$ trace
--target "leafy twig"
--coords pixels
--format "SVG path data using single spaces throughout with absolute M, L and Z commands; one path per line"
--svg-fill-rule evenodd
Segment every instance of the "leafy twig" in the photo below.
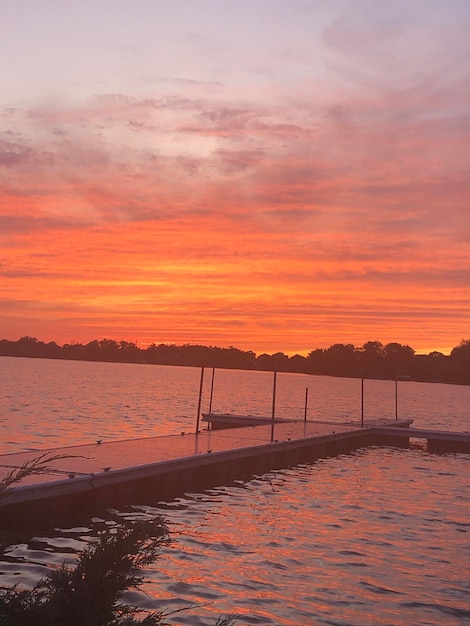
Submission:
M 39 456 L 25 462 L 20 466 L 13 468 L 0 482 L 0 498 L 5 495 L 12 486 L 19 483 L 25 478 L 29 476 L 52 473 L 57 470 L 51 464 L 59 460 L 70 458 L 78 458 L 77 455 L 53 454 L 46 452 Z

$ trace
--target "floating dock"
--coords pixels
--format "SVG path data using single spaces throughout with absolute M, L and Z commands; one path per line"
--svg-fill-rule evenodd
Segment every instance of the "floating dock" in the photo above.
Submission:
M 274 425 L 284 423 L 294 423 L 300 421 L 295 419 L 282 418 L 278 417 L 272 418 L 263 416 L 241 415 L 228 413 L 224 414 L 218 413 L 202 413 L 202 421 L 207 423 L 209 428 L 212 430 L 216 430 L 243 427 L 244 426 L 250 426 L 271 425 L 274 420 Z
M 217 430 L 205 430 L 195 433 L 118 441 L 103 442 L 57 449 L 13 453 L 0 456 L 0 480 L 9 473 L 44 454 L 56 457 L 47 473 L 27 476 L 23 481 L 0 496 L 0 526 L 32 525 L 76 518 L 78 513 L 90 515 L 111 506 L 115 507 L 127 503 L 166 501 L 190 491 L 199 491 L 272 470 L 310 462 L 320 458 L 347 453 L 365 446 L 378 445 L 408 446 L 410 437 L 426 438 L 431 450 L 470 452 L 470 433 L 450 433 L 409 428 L 412 420 L 379 420 L 362 424 L 276 420 L 273 439 L 272 423 Z
M 470 432 L 455 432 L 449 431 L 409 428 L 404 432 L 396 428 L 384 426 L 375 426 L 373 429 L 374 435 L 378 438 L 383 437 L 385 442 L 390 442 L 390 438 L 399 442 L 402 440 L 408 445 L 411 440 L 426 440 L 427 444 L 427 451 L 439 453 L 454 452 L 470 453 Z

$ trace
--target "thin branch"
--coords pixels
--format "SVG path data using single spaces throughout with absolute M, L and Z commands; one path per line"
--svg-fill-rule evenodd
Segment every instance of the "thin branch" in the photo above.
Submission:
M 51 464 L 59 460 L 70 458 L 79 458 L 77 455 L 53 454 L 46 452 L 39 456 L 27 461 L 20 466 L 13 468 L 0 482 L 0 497 L 5 496 L 12 486 L 19 483 L 25 478 L 29 476 L 53 473 L 57 470 Z

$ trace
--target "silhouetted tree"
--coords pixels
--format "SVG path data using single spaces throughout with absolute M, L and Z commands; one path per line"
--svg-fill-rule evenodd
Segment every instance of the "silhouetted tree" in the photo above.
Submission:
M 459 345 L 453 348 L 450 354 L 450 359 L 452 366 L 454 380 L 460 383 L 470 384 L 470 339 L 462 339 Z
M 413 361 L 414 375 L 419 380 L 436 382 L 452 382 L 452 376 L 448 365 L 450 357 L 443 354 L 437 351 L 434 351 L 427 355 L 414 355 Z
M 150 363 L 161 364 L 179 364 L 180 356 L 178 347 L 174 345 L 162 344 L 157 345 L 153 343 L 145 350 L 145 360 Z
M 389 377 L 394 378 L 400 375 L 405 375 L 410 376 L 413 372 L 413 363 L 414 351 L 410 346 L 406 345 L 404 346 L 398 343 L 388 343 L 383 348 L 382 352 L 384 360 L 384 373 Z
M 324 367 L 324 360 L 325 350 L 319 348 L 310 352 L 307 358 L 308 360 L 308 369 L 309 373 L 314 374 L 322 374 L 326 373 Z
M 142 362 L 142 354 L 140 349 L 135 343 L 131 342 L 123 341 L 118 342 L 119 354 L 119 360 L 125 362 Z
M 357 370 L 357 353 L 355 347 L 351 344 L 334 344 L 324 351 L 323 356 L 323 361 L 325 372 L 330 375 L 349 376 L 354 376 Z
M 383 344 L 378 341 L 367 341 L 359 351 L 359 360 L 361 368 L 361 376 L 369 378 L 380 378 L 383 372 Z
M 266 353 L 262 353 L 264 354 L 259 355 L 257 359 L 257 368 L 261 370 L 270 371 L 272 371 L 272 356 Z
M 309 364 L 306 358 L 298 354 L 294 354 L 289 360 L 288 366 L 290 372 L 308 373 L 309 369 Z

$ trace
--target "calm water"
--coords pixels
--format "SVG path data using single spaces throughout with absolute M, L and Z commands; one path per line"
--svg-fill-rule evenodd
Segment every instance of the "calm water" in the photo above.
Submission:
M 167 607 L 170 611 L 196 603 L 197 607 L 168 618 L 173 624 L 214 625 L 217 615 L 235 612 L 241 616 L 237 624 L 295 625 L 470 624 L 470 456 L 462 454 L 431 455 L 421 449 L 372 448 L 290 469 L 267 473 L 250 481 L 186 496 L 170 503 L 137 502 L 131 510 L 110 512 L 106 520 L 93 520 L 85 527 L 54 530 L 50 535 L 8 548 L 0 565 L 0 585 L 32 584 L 51 567 L 75 560 L 75 551 L 83 547 L 103 522 L 164 513 L 168 520 L 173 541 L 153 567 L 146 570 L 144 593 L 134 593 L 129 599 L 148 609 Z M 3 452 L 91 441 L 180 432 L 194 428 L 198 397 L 200 369 L 1 358 L 0 427 Z M 313 419 L 359 419 L 360 415 L 360 382 L 355 380 L 279 374 L 277 415 L 303 415 L 305 387 L 309 387 L 309 416 Z M 398 403 L 400 417 L 412 417 L 418 426 L 444 427 L 455 430 L 469 430 L 470 387 L 399 382 Z M 212 410 L 270 415 L 273 376 L 264 373 L 216 371 Z M 395 417 L 394 388 L 391 382 L 365 381 L 365 417 Z M 202 410 L 208 409 L 211 371 L 206 373 Z

